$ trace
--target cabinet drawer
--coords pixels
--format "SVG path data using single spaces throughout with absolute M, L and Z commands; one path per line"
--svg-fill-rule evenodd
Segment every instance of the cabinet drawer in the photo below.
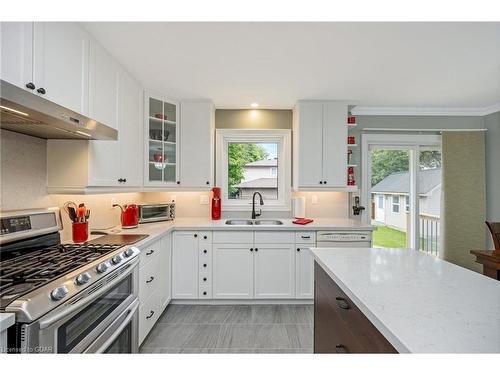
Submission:
M 298 244 L 315 244 L 316 240 L 316 232 L 312 231 L 302 231 L 300 232 L 296 232 L 295 235 L 295 242 Z
M 208 285 L 203 285 L 205 286 L 200 286 L 199 295 L 199 299 L 212 299 L 212 287 Z
M 139 307 L 139 345 L 143 342 L 146 337 L 151 330 L 161 313 L 159 304 L 159 300 L 158 292 L 155 292 L 142 304 Z
M 315 305 L 314 328 L 314 353 L 398 353 L 395 349 L 330 277 L 319 265 L 315 262 Z
M 213 231 L 213 243 L 221 243 L 242 244 L 253 244 L 253 231 Z
M 205 243 L 210 244 L 212 243 L 212 232 L 208 231 L 204 232 L 200 232 L 198 233 L 200 246 L 201 245 Z
M 160 245 L 161 241 L 157 241 L 149 245 L 141 248 L 140 259 L 140 268 L 142 268 L 146 266 L 152 259 L 155 259 L 155 262 L 158 262 L 158 258 L 160 250 Z
M 255 231 L 255 244 L 294 244 L 295 240 L 294 232 L 274 231 Z
M 158 262 L 148 262 L 144 267 L 140 268 L 139 273 L 139 299 L 141 304 L 149 298 L 153 292 L 157 289 L 160 277 L 159 272 L 159 266 Z

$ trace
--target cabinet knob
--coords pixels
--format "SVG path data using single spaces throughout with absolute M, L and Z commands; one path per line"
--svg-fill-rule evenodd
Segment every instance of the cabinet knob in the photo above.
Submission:
M 253 252 L 253 248 L 250 248 L 250 251 Z
M 207 264 L 203 264 L 203 267 L 207 267 Z
M 208 181 L 206 181 L 206 185 L 209 185 L 211 183 Z
M 256 253 L 258 250 L 258 248 L 255 248 Z
M 206 240 L 207 238 L 207 236 L 206 235 L 202 238 Z
M 297 248 L 297 252 L 300 252 L 300 248 Z
M 194 238 L 197 238 L 199 236 L 196 234 L 194 234 Z
M 207 281 L 207 278 L 205 277 L 204 276 L 203 281 Z
M 180 183 L 180 181 L 175 182 L 179 185 Z
M 207 292 L 205 291 L 204 290 L 203 295 L 207 295 Z
M 203 253 L 206 254 L 207 252 L 206 248 L 204 251 L 203 249 Z
M 35 89 L 35 85 L 31 82 L 30 82 L 26 84 L 26 88 L 31 89 L 29 90 L 33 90 Z
M 43 95 L 44 93 L 45 95 L 46 91 L 44 88 L 41 88 L 37 89 L 37 91 L 38 93 Z
M 320 181 L 319 184 L 323 184 L 323 181 Z
M 323 181 L 324 184 L 327 184 L 327 181 Z

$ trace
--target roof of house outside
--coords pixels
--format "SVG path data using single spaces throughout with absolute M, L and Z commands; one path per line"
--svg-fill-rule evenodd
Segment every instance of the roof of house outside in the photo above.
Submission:
M 385 178 L 373 187 L 372 188 L 372 193 L 409 193 L 410 183 L 410 179 L 409 172 L 398 172 L 390 175 Z M 421 170 L 419 174 L 419 194 L 426 194 L 429 192 L 441 183 L 441 171 L 440 167 L 435 169 Z
M 246 164 L 245 167 L 270 167 L 277 166 L 277 159 L 270 159 L 266 160 L 260 160 L 252 162 Z
M 246 182 L 242 182 L 234 187 L 241 188 L 278 188 L 277 179 L 278 178 L 260 178 L 252 180 Z

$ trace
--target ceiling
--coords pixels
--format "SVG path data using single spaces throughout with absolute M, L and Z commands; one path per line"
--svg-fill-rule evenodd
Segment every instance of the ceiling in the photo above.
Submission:
M 93 22 L 82 24 L 116 59 L 146 87 L 172 98 L 185 99 L 212 99 L 217 108 L 248 108 L 252 102 L 258 102 L 261 108 L 292 108 L 297 99 L 346 99 L 359 101 L 359 105 L 369 107 L 482 108 L 500 103 L 500 23 L 187 23 Z

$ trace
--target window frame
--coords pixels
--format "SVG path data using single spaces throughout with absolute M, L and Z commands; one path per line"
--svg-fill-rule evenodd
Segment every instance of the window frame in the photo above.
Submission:
M 392 195 L 392 204 L 391 209 L 392 213 L 399 214 L 400 212 L 400 196 L 398 195 Z M 396 204 L 395 200 L 396 196 L 398 199 Z M 394 210 L 395 206 L 397 206 L 397 211 Z
M 405 213 L 410 213 L 410 199 L 409 195 L 405 195 L 404 198 L 405 196 Z
M 380 209 L 384 209 L 385 205 L 385 196 L 383 194 L 379 194 L 377 200 L 378 198 L 378 208 Z
M 228 149 L 229 143 L 277 143 L 277 150 L 278 164 L 277 168 L 278 190 L 278 200 L 264 200 L 264 206 L 260 207 L 263 211 L 291 211 L 291 131 L 287 129 L 216 129 L 216 185 L 221 188 L 222 208 L 225 211 L 245 211 L 251 208 L 251 199 L 228 199 Z

